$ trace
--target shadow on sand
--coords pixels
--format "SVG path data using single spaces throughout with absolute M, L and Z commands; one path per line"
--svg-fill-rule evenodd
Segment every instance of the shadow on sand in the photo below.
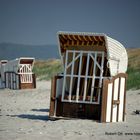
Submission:
M 31 111 L 40 112 L 49 112 L 49 109 L 31 109 Z
M 18 115 L 9 115 L 12 117 L 18 117 L 24 119 L 37 120 L 48 121 L 49 120 L 49 116 L 47 115 L 41 115 L 27 114 L 22 114 Z

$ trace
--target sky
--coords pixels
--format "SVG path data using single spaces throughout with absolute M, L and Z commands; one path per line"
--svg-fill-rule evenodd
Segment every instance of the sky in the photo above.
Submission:
M 56 33 L 59 31 L 87 32 L 104 33 L 120 42 L 126 47 L 140 47 L 140 0 L 0 0 L 0 43 L 5 42 L 10 42 L 15 43 L 36 45 L 51 44 L 57 44 L 57 40 Z

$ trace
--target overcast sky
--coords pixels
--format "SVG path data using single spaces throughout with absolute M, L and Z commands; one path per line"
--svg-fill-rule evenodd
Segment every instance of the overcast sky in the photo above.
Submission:
M 89 32 L 104 33 L 113 38 L 119 41 L 126 47 L 140 47 L 140 0 L 0 0 L 0 42 L 8 42 L 28 44 L 57 44 L 56 31 L 72 31 L 77 32 L 75 31 Z

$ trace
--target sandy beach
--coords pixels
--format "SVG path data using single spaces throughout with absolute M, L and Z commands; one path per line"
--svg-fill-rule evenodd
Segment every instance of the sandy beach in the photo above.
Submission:
M 58 140 L 106 140 L 110 139 L 114 140 L 118 139 L 123 140 L 140 140 L 140 114 L 135 114 L 134 111 L 136 110 L 140 110 L 140 90 L 131 90 L 127 91 L 126 108 L 126 121 L 121 123 L 100 123 L 92 120 L 80 119 L 72 119 L 66 120 L 62 119 L 54 121 L 50 120 L 48 116 L 49 114 L 50 95 L 51 83 L 50 81 L 37 81 L 37 89 L 20 90 L 0 89 L 0 140 Z

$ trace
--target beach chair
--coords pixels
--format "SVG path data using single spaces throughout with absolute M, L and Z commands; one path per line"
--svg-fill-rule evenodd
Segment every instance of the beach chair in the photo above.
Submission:
M 57 118 L 61 117 L 70 118 L 83 118 L 97 120 L 101 122 L 120 122 L 125 120 L 126 86 L 126 72 L 128 63 L 128 59 L 126 50 L 121 43 L 111 38 L 104 34 L 93 33 L 77 32 L 58 32 L 58 45 L 62 63 L 63 63 L 64 73 L 56 75 L 52 79 L 51 93 L 50 102 L 50 111 L 49 116 L 52 118 Z

